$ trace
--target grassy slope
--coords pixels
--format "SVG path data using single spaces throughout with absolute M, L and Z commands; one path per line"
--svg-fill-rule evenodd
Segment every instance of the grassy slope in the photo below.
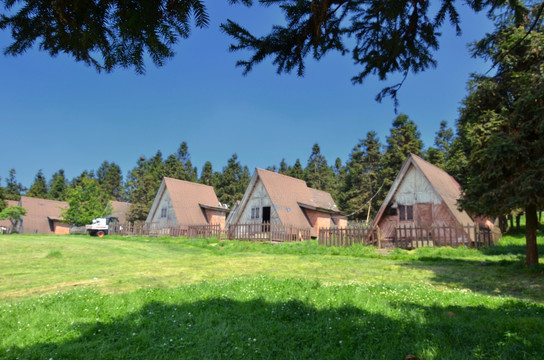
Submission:
M 498 247 L 480 251 L 465 249 L 422 249 L 412 252 L 396 251 L 382 258 L 371 248 L 357 247 L 342 249 L 320 247 L 313 243 L 275 245 L 207 240 L 124 238 L 95 239 L 84 236 L 0 236 L 0 334 L 10 334 L 0 339 L 0 358 L 233 358 L 338 358 L 397 359 L 413 353 L 424 359 L 544 358 L 544 277 L 540 272 L 523 269 L 523 237 L 506 237 Z M 544 246 L 540 245 L 541 263 Z

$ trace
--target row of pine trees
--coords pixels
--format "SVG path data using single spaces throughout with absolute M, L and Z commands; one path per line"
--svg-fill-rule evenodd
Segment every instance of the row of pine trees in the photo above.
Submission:
M 268 166 L 268 170 L 305 180 L 309 187 L 330 192 L 340 209 L 352 220 L 369 220 L 375 215 L 408 154 L 413 153 L 444 169 L 463 184 L 466 158 L 462 148 L 446 122 L 442 121 L 436 135 L 434 145 L 425 150 L 416 123 L 402 114 L 395 118 L 385 144 L 381 143 L 375 131 L 370 131 L 354 146 L 345 164 L 338 158 L 332 163 L 328 162 L 317 143 L 313 147 L 311 153 L 305 165 L 298 158 L 292 166 L 283 159 L 278 165 Z M 115 162 L 104 161 L 96 171 L 86 171 L 71 180 L 67 179 L 63 170 L 56 171 L 48 182 L 41 169 L 37 174 L 31 186 L 27 190 L 16 178 L 16 169 L 11 169 L 5 182 L 6 186 L 0 189 L 0 198 L 16 200 L 23 194 L 27 196 L 65 201 L 71 190 L 89 179 L 98 187 L 107 200 L 129 201 L 132 205 L 129 216 L 131 220 L 145 220 L 163 176 L 210 185 L 214 187 L 220 202 L 231 206 L 242 197 L 250 180 L 250 172 L 247 166 L 241 164 L 236 154 L 232 155 L 221 171 L 215 171 L 208 160 L 200 171 L 192 164 L 187 142 L 182 142 L 177 152 L 164 158 L 160 150 L 149 159 L 142 155 L 124 180 L 121 169 Z

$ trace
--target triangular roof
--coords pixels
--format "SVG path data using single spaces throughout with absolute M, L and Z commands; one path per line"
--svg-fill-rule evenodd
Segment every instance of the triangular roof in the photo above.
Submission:
M 202 209 L 209 208 L 220 211 L 227 211 L 229 210 L 221 207 L 213 187 L 197 183 L 181 180 L 165 177 L 160 186 L 149 213 L 148 217 L 148 221 L 152 218 L 158 207 L 161 199 L 166 190 L 170 197 L 173 209 L 179 224 L 184 225 L 204 225 L 208 223 Z
M 411 153 L 404 162 L 393 184 L 380 208 L 376 217 L 373 223 L 373 227 L 377 225 L 381 218 L 386 208 L 391 201 L 405 177 L 408 171 L 412 166 L 422 173 L 425 178 L 430 184 L 437 196 L 441 198 L 447 206 L 450 212 L 459 224 L 464 225 L 473 225 L 474 223 L 470 216 L 464 211 L 458 209 L 457 202 L 461 194 L 461 185 L 451 176 L 447 172 L 428 162 L 416 155 Z
M 120 223 L 126 223 L 127 221 L 127 215 L 131 205 L 131 203 L 112 200 L 110 203 L 112 210 L 111 216 L 117 217 L 118 218 Z
M 22 229 L 24 233 L 30 233 L 49 234 L 54 232 L 50 225 L 50 220 L 62 220 L 61 212 L 69 207 L 68 202 L 22 196 L 21 197 L 19 204 L 27 210 L 27 214 L 22 218 Z
M 330 194 L 324 191 L 313 189 L 308 187 L 305 181 L 271 171 L 260 169 L 256 169 L 254 174 L 242 199 L 239 209 L 244 209 L 259 178 L 261 180 L 277 213 L 280 220 L 284 225 L 291 225 L 303 228 L 311 227 L 308 220 L 302 209 L 302 207 L 338 214 L 340 213 Z M 233 223 L 237 223 L 243 211 L 238 211 Z

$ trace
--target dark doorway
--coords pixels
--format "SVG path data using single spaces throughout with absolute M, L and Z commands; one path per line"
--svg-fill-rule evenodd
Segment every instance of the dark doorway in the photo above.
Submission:
M 264 224 L 263 227 L 262 231 L 265 232 L 269 232 L 270 230 L 270 226 L 271 208 L 269 207 L 263 207 L 262 210 L 262 223 Z

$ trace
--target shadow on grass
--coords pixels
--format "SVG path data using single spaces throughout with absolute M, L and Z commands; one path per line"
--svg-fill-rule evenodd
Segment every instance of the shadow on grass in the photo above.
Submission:
M 185 304 L 148 303 L 138 311 L 106 323 L 74 324 L 74 339 L 59 343 L 54 341 L 10 349 L 0 348 L 1 354 L 7 358 L 46 359 L 73 358 L 90 359 L 326 359 L 403 359 L 411 353 L 423 359 L 510 359 L 514 358 L 537 359 L 544 357 L 544 322 L 542 318 L 543 306 L 512 302 L 498 308 L 419 305 L 406 300 L 389 302 L 390 317 L 377 312 L 370 312 L 351 306 L 318 309 L 300 301 L 273 303 L 262 300 L 240 301 L 212 298 Z
M 405 267 L 419 270 L 432 271 L 434 276 L 430 279 L 435 283 L 443 284 L 449 287 L 465 289 L 469 289 L 474 292 L 496 296 L 507 296 L 544 303 L 544 266 L 539 266 L 529 269 L 525 267 L 524 257 L 519 256 L 518 260 L 481 261 L 465 259 L 419 258 L 424 261 L 411 261 L 403 263 Z

